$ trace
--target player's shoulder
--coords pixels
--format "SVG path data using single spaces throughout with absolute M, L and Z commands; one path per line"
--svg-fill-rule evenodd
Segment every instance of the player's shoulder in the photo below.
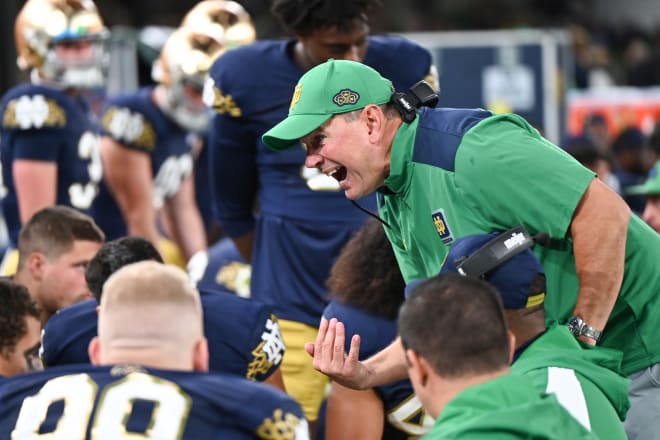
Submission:
M 249 296 L 250 290 L 251 266 L 240 254 L 233 241 L 230 238 L 226 237 L 213 244 L 208 250 L 208 262 L 201 279 L 198 284 L 198 288 L 203 289 L 223 289 L 244 297 Z
M 331 301 L 326 307 L 323 313 L 323 317 L 328 319 L 336 318 L 344 324 L 347 336 L 346 344 L 347 348 L 350 346 L 350 339 L 353 335 L 357 334 L 361 336 L 361 341 L 360 355 L 361 359 L 365 359 L 386 347 L 396 336 L 396 320 L 392 319 L 388 319 L 382 316 L 367 312 L 358 308 L 335 301 Z
M 226 82 L 232 80 L 238 81 L 244 79 L 246 83 L 251 79 L 262 77 L 266 74 L 263 67 L 268 66 L 268 70 L 277 69 L 279 65 L 285 63 L 286 48 L 287 42 L 284 40 L 263 40 L 247 45 L 242 46 L 229 50 L 215 61 L 209 72 L 210 77 L 216 81 L 221 81 Z
M 266 40 L 233 49 L 219 57 L 211 68 L 204 90 L 204 102 L 218 113 L 236 118 L 248 115 L 255 115 L 289 102 L 291 89 L 301 74 L 300 69 L 292 60 L 288 53 L 289 42 L 284 40 Z
M 240 297 L 232 293 L 218 289 L 206 288 L 202 288 L 200 291 L 202 307 L 206 316 L 210 313 L 221 313 L 225 318 L 230 317 L 237 320 L 252 320 L 256 316 L 269 316 L 272 312 L 270 307 L 260 302 Z
M 379 72 L 382 76 L 391 80 L 397 90 L 406 89 L 418 81 L 428 76 L 432 68 L 432 55 L 427 49 L 412 41 L 399 36 L 383 35 L 369 37 L 369 44 L 364 63 L 372 67 Z
M 250 408 L 250 417 L 254 420 L 271 420 L 278 423 L 284 423 L 288 419 L 293 423 L 288 427 L 293 428 L 305 418 L 300 407 L 291 396 L 272 386 L 242 378 L 236 375 L 217 372 L 210 372 L 206 373 L 189 373 L 184 381 L 178 381 L 191 395 L 192 399 L 196 397 L 205 399 L 208 405 L 219 407 L 224 411 L 236 412 L 237 417 L 244 413 L 246 408 Z
M 97 314 L 96 309 L 98 305 L 97 300 L 91 299 L 61 309 L 47 321 L 42 331 L 42 343 L 40 354 L 45 364 L 50 367 L 57 365 L 84 363 L 89 362 L 87 349 L 89 342 L 97 333 Z
M 301 415 L 299 406 L 289 395 L 274 387 L 262 383 L 249 380 L 238 375 L 215 371 L 205 372 L 186 372 L 149 369 L 149 373 L 178 384 L 193 399 L 197 399 L 199 403 L 209 407 L 221 407 L 224 412 L 241 411 L 250 407 L 254 415 L 261 413 L 270 414 L 274 408 L 280 408 L 297 415 Z
M 99 368 L 88 364 L 81 364 L 77 365 L 68 365 L 49 368 L 42 370 L 14 376 L 6 379 L 0 383 L 0 400 L 5 403 L 12 402 L 20 404 L 25 396 L 35 394 L 44 384 L 53 379 L 64 377 L 83 375 L 93 373 Z
M 153 87 L 145 87 L 133 93 L 114 96 L 107 100 L 102 114 L 101 121 L 104 133 L 121 143 L 131 144 L 147 150 L 155 149 L 158 127 L 166 117 L 152 99 Z
M 428 62 L 430 62 L 431 56 L 430 51 L 416 42 L 404 37 L 396 35 L 374 35 L 369 37 L 369 46 L 368 51 L 374 51 L 376 55 L 383 56 L 387 55 L 393 58 L 403 57 L 422 56 Z M 392 51 L 396 51 L 396 53 L 392 53 Z
M 77 326 L 82 322 L 87 322 L 91 317 L 95 321 L 97 318 L 97 314 L 96 310 L 98 306 L 98 302 L 94 299 L 89 299 L 60 309 L 53 315 L 49 319 L 44 326 L 44 330 L 53 329 L 60 329 L 69 326 Z
M 72 98 L 61 90 L 34 84 L 21 84 L 8 91 L 3 97 L 1 106 L 2 110 L 2 125 L 4 129 L 18 129 L 22 130 L 39 128 L 64 128 L 67 124 L 68 118 L 73 106 Z
M 150 112 L 157 108 L 152 98 L 152 95 L 154 88 L 153 86 L 147 86 L 134 91 L 110 96 L 106 99 L 104 107 L 107 108 L 112 106 L 125 107 L 137 112 L 146 113 Z

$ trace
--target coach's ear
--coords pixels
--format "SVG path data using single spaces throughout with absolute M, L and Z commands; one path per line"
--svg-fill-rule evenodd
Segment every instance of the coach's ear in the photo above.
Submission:
M 88 353 L 90 360 L 91 365 L 100 365 L 100 342 L 98 336 L 95 336 L 90 342 L 88 348 Z

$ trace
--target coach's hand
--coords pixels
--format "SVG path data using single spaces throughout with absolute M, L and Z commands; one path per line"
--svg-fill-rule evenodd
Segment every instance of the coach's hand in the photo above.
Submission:
M 360 390 L 369 388 L 368 380 L 369 376 L 368 368 L 359 360 L 360 336 L 355 334 L 352 338 L 348 355 L 344 352 L 345 338 L 345 325 L 334 318 L 329 321 L 322 317 L 317 337 L 314 343 L 309 342 L 305 344 L 305 349 L 313 358 L 313 364 L 314 368 L 330 377 L 333 381 L 350 388 Z

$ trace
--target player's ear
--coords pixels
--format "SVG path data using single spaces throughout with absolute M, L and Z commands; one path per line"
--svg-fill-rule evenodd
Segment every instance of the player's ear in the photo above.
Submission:
M 91 365 L 100 365 L 100 342 L 98 336 L 95 336 L 90 342 L 88 348 L 88 353 L 90 360 Z
M 425 360 L 415 351 L 407 348 L 406 352 L 406 356 L 408 367 L 408 374 L 410 379 L 413 384 L 422 387 L 424 387 L 426 384 L 428 376 L 428 365 Z
M 197 341 L 194 347 L 193 360 L 193 370 L 196 371 L 207 372 L 209 369 L 209 361 L 208 344 L 206 338 L 203 337 Z
M 27 266 L 32 278 L 38 281 L 41 281 L 43 274 L 43 270 L 46 260 L 45 255 L 39 252 L 32 252 L 28 257 L 27 262 Z
M 516 339 L 514 334 L 509 330 L 506 332 L 508 333 L 509 347 L 509 363 L 510 365 L 513 361 L 515 353 L 516 345 Z

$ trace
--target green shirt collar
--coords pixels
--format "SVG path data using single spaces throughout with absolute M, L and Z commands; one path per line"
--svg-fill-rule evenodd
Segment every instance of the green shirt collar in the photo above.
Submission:
M 401 193 L 405 191 L 409 181 L 409 174 L 405 172 L 412 159 L 413 146 L 417 129 L 419 122 L 419 115 L 410 123 L 404 123 L 400 126 L 395 135 L 392 147 L 390 161 L 390 174 L 385 180 L 384 185 L 388 190 L 394 193 Z

